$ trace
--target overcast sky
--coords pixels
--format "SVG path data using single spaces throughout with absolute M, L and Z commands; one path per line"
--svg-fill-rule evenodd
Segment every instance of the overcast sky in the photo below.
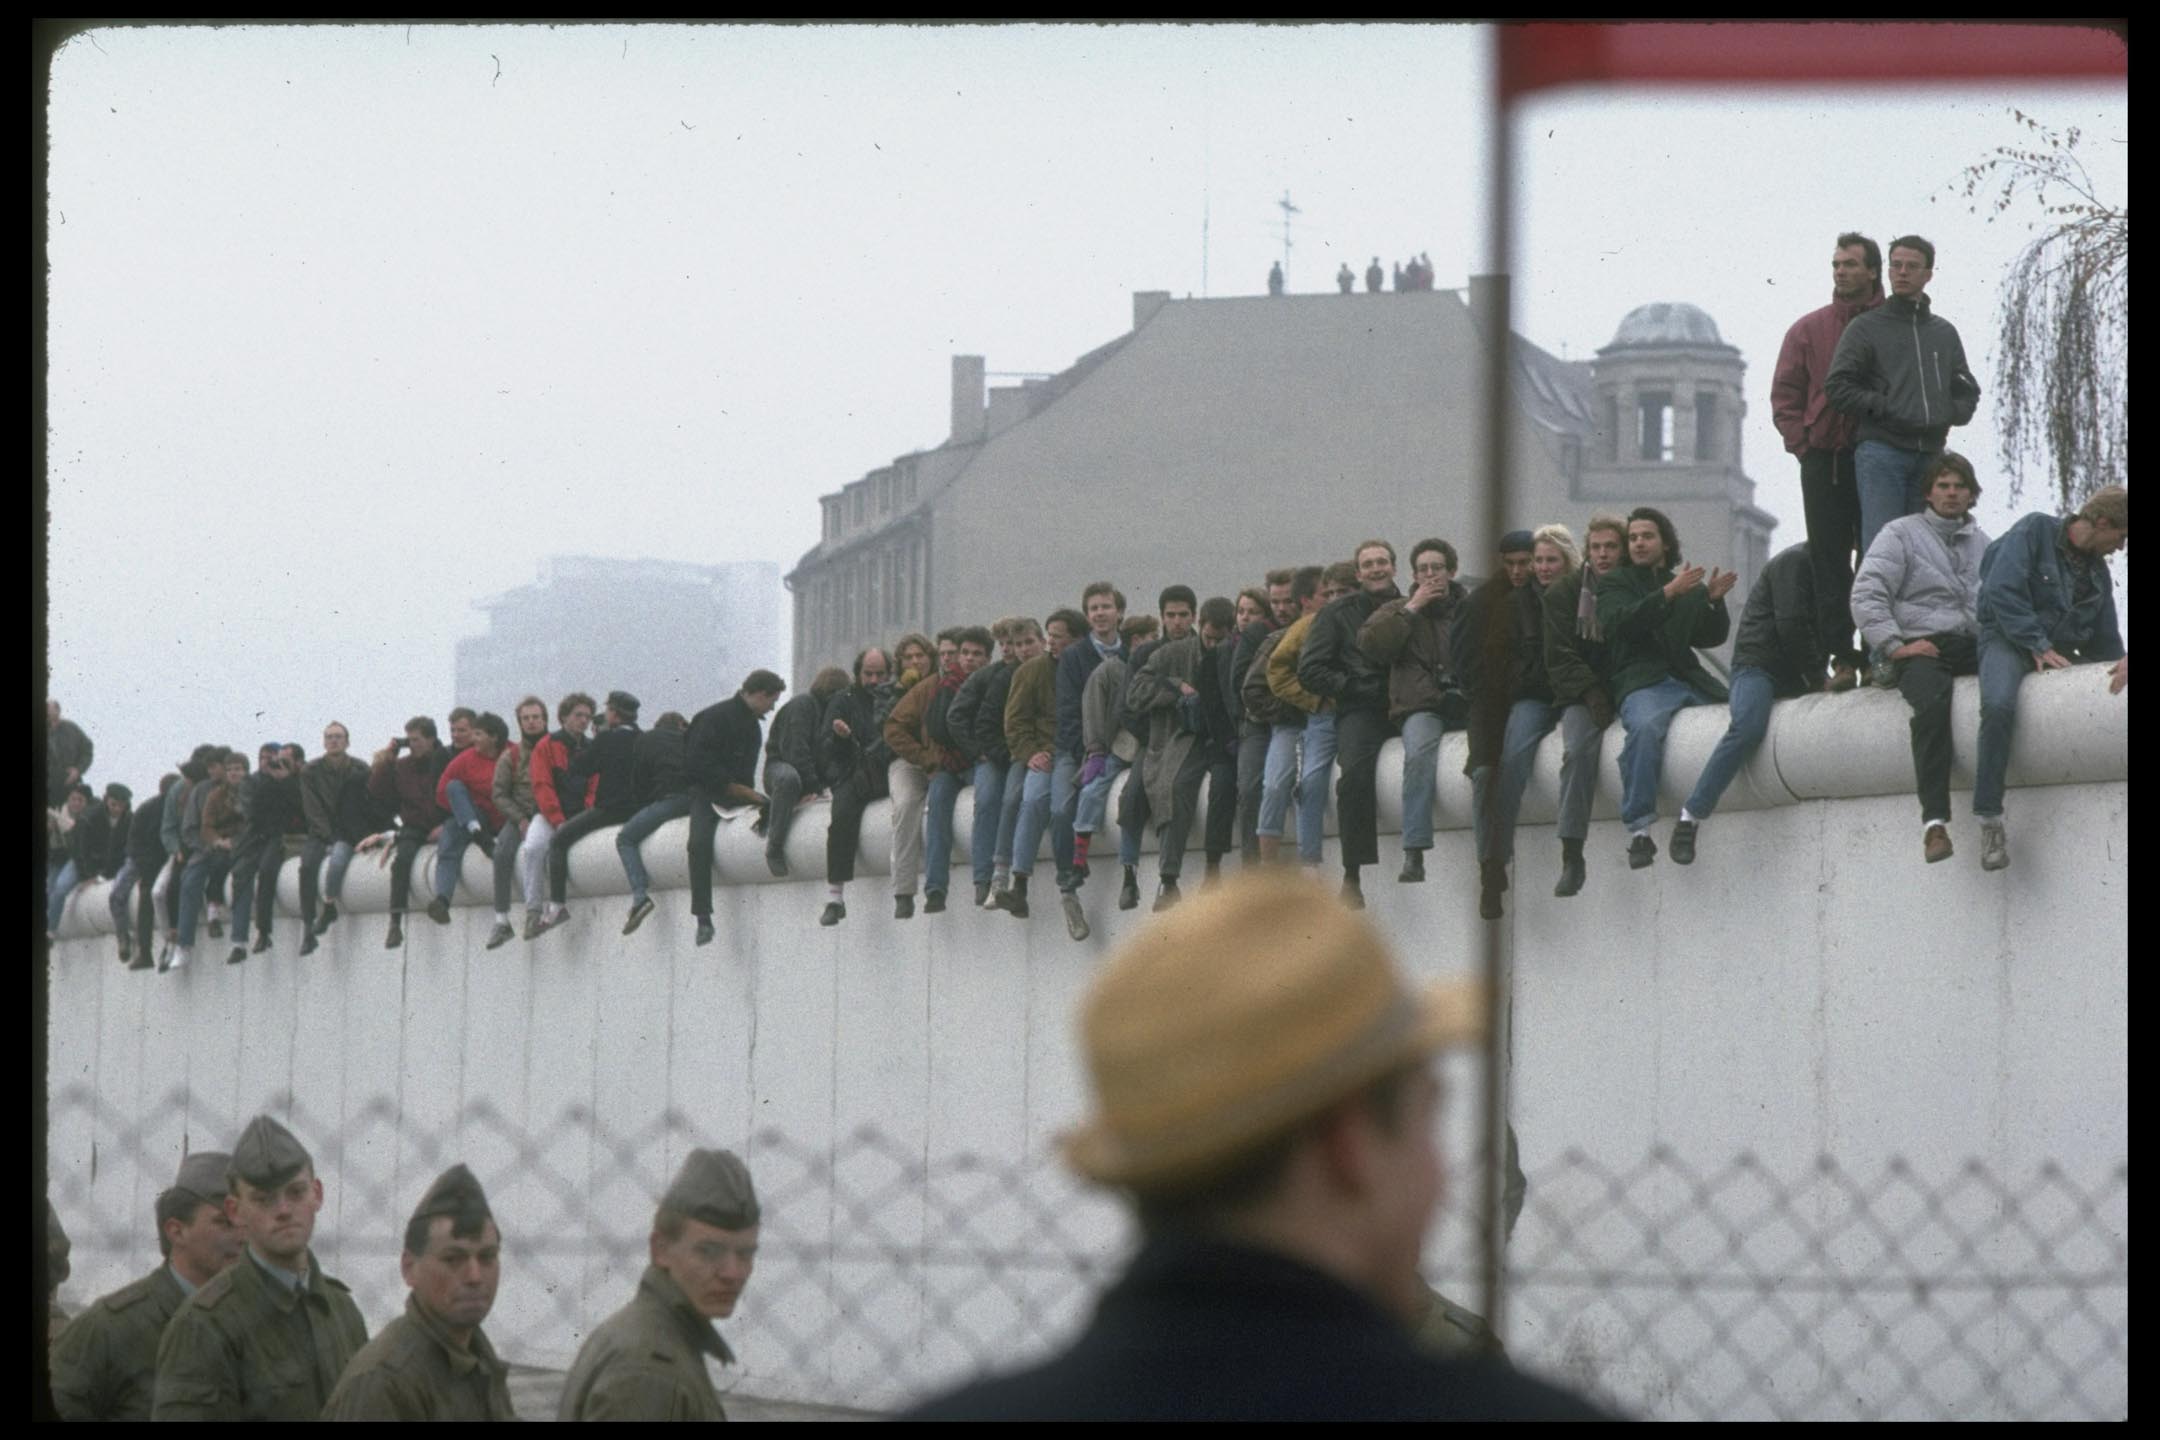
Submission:
M 198 740 L 301 739 L 313 754 L 333 713 L 370 749 L 410 712 L 448 709 L 455 638 L 482 628 L 472 600 L 531 580 L 546 554 L 792 562 L 818 537 L 817 496 L 947 432 L 950 354 L 984 354 L 992 372 L 1054 372 L 1129 327 L 1132 291 L 1256 294 L 1282 249 L 1282 195 L 1296 202 L 1290 288 L 1327 290 L 1338 265 L 1429 252 L 1444 289 L 1483 269 L 1486 32 L 1472 27 L 324 27 L 104 28 L 74 39 L 54 58 L 50 110 L 50 655 L 53 691 L 100 747 L 91 778 L 148 785 Z M 1991 427 L 1994 294 L 2026 214 L 1988 224 L 1947 193 L 1964 166 L 2020 136 L 2008 109 L 2087 131 L 2087 161 L 2105 192 L 2126 198 L 2126 87 L 2038 85 L 1831 92 L 1566 92 L 1523 111 L 1517 329 L 1554 352 L 1586 358 L 1638 303 L 1683 299 L 1705 308 L 1749 362 L 1745 460 L 1784 545 L 1802 538 L 1797 475 L 1768 422 L 1768 375 L 1785 326 L 1825 300 L 1835 232 L 1922 232 L 1937 242 L 1936 310 L 1959 324 L 1986 393 L 1977 422 L 1952 440 L 1980 464 L 1989 529 L 2013 518 Z

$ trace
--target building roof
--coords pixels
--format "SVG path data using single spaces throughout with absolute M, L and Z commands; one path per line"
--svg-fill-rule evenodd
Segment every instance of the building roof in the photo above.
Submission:
M 1602 354 L 1615 350 L 1687 348 L 1733 350 L 1722 338 L 1713 319 L 1699 307 L 1682 302 L 1656 302 L 1636 307 L 1623 319 L 1612 341 L 1598 352 Z

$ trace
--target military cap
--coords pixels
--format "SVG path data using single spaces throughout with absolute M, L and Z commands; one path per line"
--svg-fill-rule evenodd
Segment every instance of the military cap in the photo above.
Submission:
M 228 1175 L 237 1177 L 258 1188 L 271 1189 L 283 1184 L 312 1163 L 310 1155 L 288 1129 L 268 1115 L 258 1115 L 247 1126 L 235 1147 L 228 1166 Z
M 634 695 L 622 690 L 610 691 L 606 699 L 606 706 L 627 718 L 635 718 L 640 710 L 640 702 Z
M 749 1171 L 743 1161 L 730 1150 L 695 1149 L 690 1153 L 661 1202 L 662 1206 L 721 1229 L 747 1229 L 759 1223 L 759 1208 Z
M 232 1157 L 224 1152 L 204 1151 L 190 1153 L 182 1162 L 170 1190 L 185 1192 L 206 1203 L 220 1204 L 227 1191 Z
M 493 1218 L 482 1186 L 463 1163 L 454 1165 L 437 1177 L 419 1203 L 411 1218 L 414 1222 L 439 1216 L 464 1217 L 476 1212 L 483 1217 Z

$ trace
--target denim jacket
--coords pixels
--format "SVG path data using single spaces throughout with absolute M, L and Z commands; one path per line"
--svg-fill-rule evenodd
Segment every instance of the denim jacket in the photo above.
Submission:
M 2112 577 L 2103 560 L 2094 559 L 2094 586 L 2082 605 L 2074 602 L 2074 573 L 2063 554 L 2065 520 L 2038 512 L 2021 519 L 1987 549 L 1980 564 L 1981 587 L 1977 614 L 1984 630 L 2034 655 L 2050 648 L 2079 661 L 2112 661 L 2125 655 L 2114 599 Z

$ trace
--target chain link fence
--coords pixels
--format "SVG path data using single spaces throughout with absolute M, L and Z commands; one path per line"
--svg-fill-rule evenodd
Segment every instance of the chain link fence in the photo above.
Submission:
M 1662 1149 L 1624 1166 L 1575 1150 L 1530 1170 L 1525 1205 L 1509 1245 L 1504 1327 L 1514 1360 L 1635 1416 L 1696 1419 L 2127 1419 L 2127 1165 L 2076 1175 L 2051 1165 L 2005 1177 L 1978 1163 L 1927 1175 L 1896 1159 L 1859 1171 L 1827 1158 L 1792 1171 L 1744 1155 L 1706 1167 Z M 814 1147 L 767 1129 L 743 1141 L 764 1208 L 756 1275 L 738 1317 L 724 1327 L 742 1362 L 722 1383 L 774 1399 L 885 1410 L 983 1367 L 1015 1365 L 1069 1337 L 1132 1243 L 1119 1206 L 1073 1181 L 1046 1150 L 1026 1162 L 933 1156 L 866 1128 Z M 312 1149 L 328 1193 L 315 1249 L 378 1326 L 404 1303 L 396 1262 L 405 1216 L 436 1172 L 461 1159 L 483 1179 L 505 1238 L 502 1290 L 488 1332 L 507 1359 L 561 1369 L 591 1325 L 626 1301 L 642 1268 L 653 1202 L 688 1149 L 711 1139 L 673 1110 L 632 1132 L 602 1126 L 582 1106 L 523 1124 L 482 1099 L 442 1127 L 407 1123 L 386 1097 L 324 1117 L 286 1096 L 268 1103 Z M 52 1095 L 52 1196 L 74 1241 L 71 1309 L 148 1268 L 151 1205 L 186 1147 L 223 1149 L 247 1116 L 212 1114 L 182 1087 L 143 1114 L 122 1114 L 80 1084 Z M 1455 1301 L 1476 1303 L 1475 1265 L 1467 1245 L 1443 1245 L 1427 1278 Z M 1443 1216 L 1442 1236 L 1469 1233 L 1465 1215 Z

